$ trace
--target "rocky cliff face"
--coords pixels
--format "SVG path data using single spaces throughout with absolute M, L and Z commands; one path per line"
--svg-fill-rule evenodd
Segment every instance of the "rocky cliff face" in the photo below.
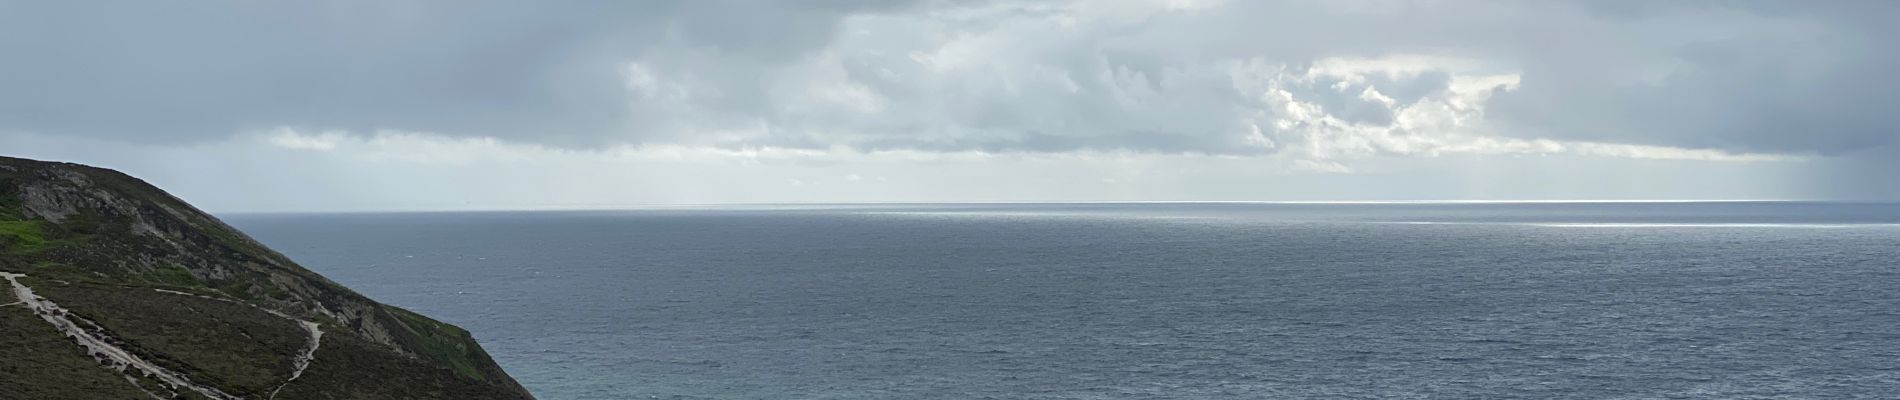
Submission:
M 379 398 L 523 399 L 532 397 L 495 364 L 465 330 L 395 307 L 380 304 L 305 269 L 213 217 L 144 182 L 115 171 L 78 165 L 0 157 L 0 278 L 0 363 L 0 398 L 212 398 L 216 399 Z

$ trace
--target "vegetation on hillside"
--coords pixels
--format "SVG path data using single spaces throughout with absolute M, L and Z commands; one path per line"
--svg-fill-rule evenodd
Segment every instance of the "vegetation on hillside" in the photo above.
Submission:
M 59 332 L 25 309 L 18 307 L 0 307 L 0 399 L 83 400 L 150 399 L 146 394 L 124 380 L 115 372 L 99 365 Z
M 467 331 L 417 314 L 377 303 L 301 267 L 213 217 L 144 182 L 119 172 L 77 165 L 0 157 L 0 272 L 27 274 L 22 281 L 137 357 L 234 396 L 261 399 L 283 386 L 278 398 L 425 398 L 516 399 L 531 397 L 482 351 Z M 0 398 L 147 398 L 146 392 L 169 394 L 166 387 L 149 378 L 127 377 L 92 360 L 75 343 L 19 306 L 0 309 Z M 307 370 L 296 381 L 289 381 L 293 361 L 313 339 L 298 321 L 315 321 L 325 334 Z M 0 304 L 16 300 L 7 290 Z M 90 366 L 83 374 L 71 366 Z M 30 368 L 42 364 L 59 368 Z

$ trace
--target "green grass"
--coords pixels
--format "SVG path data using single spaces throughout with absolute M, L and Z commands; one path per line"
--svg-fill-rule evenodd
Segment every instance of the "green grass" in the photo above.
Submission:
M 42 295 L 58 303 L 76 315 L 95 322 L 117 337 L 120 346 L 163 367 L 186 374 L 199 383 L 213 386 L 247 398 L 260 398 L 289 376 L 292 357 L 307 345 L 307 334 L 296 323 L 243 304 L 156 292 L 145 288 L 78 284 L 70 285 L 42 284 L 34 287 Z
M 354 292 L 315 273 L 147 183 L 111 170 L 0 157 L 0 269 L 28 273 L 25 283 L 117 336 L 128 350 L 203 382 L 248 398 L 260 398 L 287 376 L 290 358 L 302 350 L 307 335 L 297 324 L 241 304 L 155 292 L 162 288 L 299 312 L 315 304 L 368 304 L 357 317 L 368 318 L 388 332 L 361 332 L 369 321 L 353 321 L 319 313 L 299 316 L 321 322 L 327 332 L 316 363 L 279 398 L 416 398 L 499 399 L 527 397 L 463 329 L 403 310 L 372 303 Z M 47 325 L 19 323 L 0 314 L 0 399 L 121 398 L 94 377 L 124 383 L 114 371 L 98 365 Z M 73 188 L 83 195 L 107 192 L 114 207 L 81 207 L 54 222 L 30 216 L 22 202 L 22 187 Z M 90 376 L 54 364 L 67 357 L 94 372 Z M 130 229 L 137 220 L 160 229 L 157 238 Z M 6 340 L 15 333 L 32 333 L 34 342 Z M 137 385 L 119 384 L 137 398 Z M 84 200 L 60 197 L 45 200 L 57 202 Z M 86 179 L 62 179 L 74 172 Z M 14 317 L 34 318 L 28 312 Z
M 171 286 L 184 287 L 200 287 L 204 285 L 194 276 L 188 271 L 182 267 L 175 265 L 169 265 L 146 273 L 145 278 L 153 282 Z
M 71 265 L 52 261 L 41 260 L 33 263 L 29 275 L 36 278 L 57 279 L 75 281 L 88 281 L 97 280 L 96 276 L 86 271 Z
M 249 289 L 252 285 L 242 281 L 233 280 L 219 285 L 214 289 L 233 298 L 242 299 L 251 299 Z
M 0 307 L 0 398 L 7 399 L 83 400 L 96 399 L 146 399 L 150 398 L 120 377 L 117 373 L 92 359 L 78 346 L 56 329 L 23 307 Z
M 422 359 L 405 357 L 389 351 L 383 345 L 365 340 L 348 330 L 326 332 L 315 360 L 298 380 L 285 387 L 278 399 L 437 399 L 482 400 L 523 399 L 528 397 L 499 384 L 467 380 L 453 371 L 439 367 Z
M 424 358 L 433 360 L 443 364 L 461 377 L 479 381 L 484 379 L 483 375 L 475 366 L 464 343 L 473 343 L 467 332 L 454 326 L 439 322 L 409 311 L 395 307 L 389 307 L 390 312 L 398 318 L 401 324 L 406 326 L 419 337 L 421 342 L 418 351 Z
M 22 220 L 21 206 L 21 202 L 16 193 L 17 189 L 17 181 L 8 171 L 0 170 L 0 221 L 9 220 Z
M 0 245 L 10 252 L 16 250 L 33 251 L 44 247 L 47 242 L 45 235 L 37 221 L 0 221 Z

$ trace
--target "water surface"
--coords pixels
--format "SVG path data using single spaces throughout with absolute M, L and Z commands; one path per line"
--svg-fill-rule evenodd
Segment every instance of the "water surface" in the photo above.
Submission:
M 544 399 L 1029 398 L 1033 399 L 1370 397 L 1657 398 L 1748 397 L 1879 398 L 1900 390 L 1900 205 L 1833 203 L 1156 204 L 962 204 L 694 207 L 615 211 L 356 214 L 231 215 L 226 220 L 311 268 L 374 298 L 464 326 L 522 383 Z

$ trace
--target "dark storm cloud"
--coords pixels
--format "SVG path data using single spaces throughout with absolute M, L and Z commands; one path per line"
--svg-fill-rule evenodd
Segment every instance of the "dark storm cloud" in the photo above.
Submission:
M 1758 2 L 1655 9 L 1617 9 L 1615 16 L 1634 26 L 1656 26 L 1682 19 L 1689 12 L 1720 11 L 1763 19 L 1760 25 L 1708 35 L 1695 32 L 1653 36 L 1639 42 L 1567 55 L 1562 45 L 1540 56 L 1519 58 L 1525 64 L 1520 88 L 1493 99 L 1492 115 L 1511 128 L 1506 132 L 1521 135 L 1760 152 L 1838 154 L 1893 144 L 1897 135 L 1889 115 L 1900 106 L 1900 81 L 1892 78 L 1894 65 L 1900 61 L 1900 30 L 1891 22 L 1900 15 L 1900 2 Z
M 1233 1 L 1201 8 L 1190 2 L 943 2 L 915 4 L 871 1 L 409 2 L 217 2 L 191 4 L 10 2 L 0 8 L 0 130 L 154 143 L 203 141 L 278 126 L 363 132 L 392 129 L 570 147 L 649 143 L 725 146 L 1055 152 L 1090 150 L 1253 155 L 1292 149 L 1366 148 L 1388 152 L 1382 134 L 1428 139 L 1451 134 L 1636 144 L 1765 153 L 1838 154 L 1893 144 L 1895 133 L 1884 120 L 1900 87 L 1887 71 L 1898 61 L 1900 1 L 1791 2 L 1303 2 Z M 1381 60 L 1394 54 L 1438 57 L 1458 62 L 1328 72 L 1321 59 Z M 1485 98 L 1450 92 L 1457 81 L 1501 74 L 1519 78 L 1516 85 Z
M 0 130 L 88 136 L 138 142 L 169 143 L 227 137 L 236 131 L 282 126 L 356 130 L 389 129 L 417 130 L 567 145 L 594 145 L 620 140 L 630 116 L 622 66 L 627 59 L 661 45 L 685 46 L 744 56 L 741 62 L 776 63 L 821 45 L 830 37 L 839 17 L 854 12 L 899 7 L 893 2 L 744 2 L 674 1 L 604 2 L 420 1 L 370 2 L 259 2 L 209 1 L 193 3 L 117 2 L 110 5 L 75 2 L 6 2 L 0 11 Z

